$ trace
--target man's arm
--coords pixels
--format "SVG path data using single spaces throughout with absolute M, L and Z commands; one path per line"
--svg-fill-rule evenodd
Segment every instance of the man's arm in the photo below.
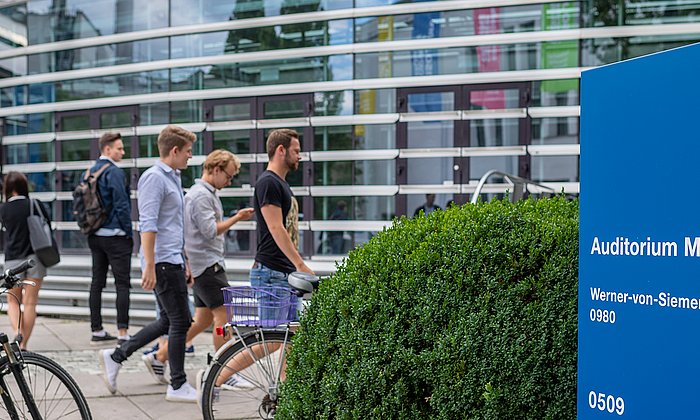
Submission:
M 142 281 L 141 285 L 144 290 L 153 290 L 156 284 L 155 265 L 155 260 L 154 249 L 157 232 L 141 232 L 141 241 L 145 265 L 142 269 Z
M 130 197 L 126 188 L 125 175 L 121 169 L 115 166 L 111 171 L 114 171 L 113 175 L 108 179 L 108 187 L 110 190 L 112 197 L 113 210 L 115 211 L 122 230 L 124 230 L 130 237 L 132 233 Z
M 295 247 L 282 223 L 282 208 L 269 204 L 262 206 L 261 210 L 264 220 L 276 244 L 284 254 L 294 265 L 297 271 L 301 271 L 313 274 L 313 272 L 305 263 Z
M 253 217 L 254 213 L 254 208 L 245 208 L 240 210 L 233 216 L 225 220 L 216 223 L 217 236 L 222 234 L 230 229 L 237 222 L 245 220 L 249 220 Z
M 144 260 L 144 267 L 142 267 L 142 287 L 146 290 L 150 290 L 154 289 L 156 284 L 155 261 L 155 243 L 158 230 L 157 224 L 163 192 L 163 185 L 157 177 L 150 174 L 144 174 L 139 181 L 138 192 L 139 226 L 141 234 L 142 248 Z

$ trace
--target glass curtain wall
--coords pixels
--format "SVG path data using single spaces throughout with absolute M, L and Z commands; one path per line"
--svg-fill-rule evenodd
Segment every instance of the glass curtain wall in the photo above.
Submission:
M 0 110 L 3 114 L 2 172 L 22 170 L 28 173 L 32 190 L 50 202 L 61 231 L 61 246 L 69 252 L 86 252 L 81 238 L 71 226 L 68 198 L 81 173 L 97 155 L 95 139 L 103 129 L 122 130 L 129 160 L 125 167 L 133 189 L 141 172 L 157 157 L 157 127 L 170 123 L 185 124 L 199 136 L 195 151 L 198 160 L 215 148 L 227 148 L 242 157 L 242 168 L 233 185 L 221 192 L 227 215 L 251 204 L 252 185 L 265 166 L 264 140 L 269 131 L 281 126 L 298 129 L 306 162 L 289 179 L 299 201 L 303 225 L 300 249 L 305 255 L 337 256 L 368 240 L 395 216 L 412 215 L 432 191 L 439 207 L 466 202 L 476 181 L 490 168 L 561 186 L 575 194 L 578 185 L 579 67 L 602 65 L 699 41 L 698 31 L 684 32 L 678 24 L 700 23 L 700 0 L 615 2 L 592 0 L 506 5 L 460 10 L 431 10 L 421 1 L 369 0 L 287 0 L 253 1 L 205 0 L 33 0 L 0 8 Z M 251 224 L 227 233 L 226 250 L 232 256 L 251 256 L 256 246 Z M 347 82 L 402 78 L 399 88 L 378 84 L 360 88 Z M 572 76 L 551 80 L 526 75 L 555 69 L 572 70 Z M 639 35 L 614 38 L 607 29 L 624 26 L 642 28 Z M 201 167 L 194 165 L 182 174 L 186 188 L 201 174 Z M 567 31 L 581 28 L 594 31 L 589 39 Z M 145 93 L 159 99 L 135 101 L 129 97 Z M 509 72 L 522 72 L 517 84 L 508 81 Z M 677 29 L 657 34 L 654 29 L 666 25 Z M 264 93 L 257 95 L 246 89 L 259 87 Z

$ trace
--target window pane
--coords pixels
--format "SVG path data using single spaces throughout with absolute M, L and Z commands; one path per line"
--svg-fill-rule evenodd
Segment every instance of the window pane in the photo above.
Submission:
M 177 91 L 247 86 L 341 80 L 351 80 L 353 66 L 352 55 L 346 54 L 338 56 L 301 58 L 271 61 L 227 64 L 181 68 L 171 70 L 172 77 L 171 84 L 171 90 Z
M 5 88 L 0 89 L 0 107 L 9 107 L 18 106 L 26 104 L 27 98 L 27 91 L 26 86 L 17 86 L 13 87 Z
M 35 133 L 50 132 L 54 131 L 54 113 L 41 113 L 39 114 L 29 114 L 27 117 L 27 133 Z
M 377 90 L 359 90 L 355 96 L 355 114 L 361 114 L 390 113 L 396 112 L 396 93 L 395 89 L 379 89 Z
M 35 54 L 27 56 L 28 74 L 34 74 L 73 70 L 98 67 L 129 64 L 169 59 L 168 37 L 114 44 L 110 44 L 74 49 L 55 51 L 57 52 Z
M 130 95 L 147 93 L 168 92 L 169 72 L 165 70 L 147 72 L 98 77 L 85 79 L 71 80 L 55 82 L 56 90 L 56 101 L 61 101 Z
M 151 0 L 147 2 L 128 2 L 117 0 L 69 0 L 58 2 L 51 0 L 33 0 L 27 3 L 29 13 L 27 18 L 29 41 L 29 45 L 64 40 L 75 39 L 135 31 L 166 27 L 168 26 L 168 0 Z
M 470 121 L 470 146 L 475 147 L 514 146 L 519 144 L 519 119 L 488 119 L 486 120 L 476 120 Z
M 368 160 L 366 161 L 347 161 L 325 162 L 313 162 L 315 178 L 314 185 L 330 186 L 335 185 L 391 185 L 395 184 L 395 160 Z
M 144 126 L 151 125 L 166 124 L 170 122 L 170 103 L 157 103 L 155 104 L 143 104 L 139 105 L 139 124 Z
M 579 79 L 564 79 L 562 80 L 554 80 L 538 81 L 532 82 L 532 95 L 529 106 L 558 106 L 579 105 Z
M 395 215 L 395 201 L 393 196 L 389 197 L 385 196 L 358 196 L 352 197 L 348 196 L 346 197 L 314 197 L 314 220 L 391 220 Z M 345 209 L 343 210 L 343 204 L 345 204 Z
M 407 144 L 408 148 L 440 148 L 453 147 L 454 143 L 454 121 L 423 121 L 419 122 L 408 122 L 408 130 Z
M 22 47 L 26 46 L 27 28 L 27 15 L 26 4 L 18 4 L 12 6 L 0 8 L 0 28 L 2 28 L 5 35 L 2 35 L 2 43 L 13 48 Z
M 26 115 L 16 115 L 14 116 L 7 116 L 5 119 L 5 135 L 11 136 L 12 135 L 16 135 L 27 134 L 28 127 L 27 126 Z
M 293 24 L 241 29 L 218 32 L 177 36 L 171 38 L 171 58 L 185 58 L 270 50 L 279 49 L 347 44 L 352 43 L 352 24 L 350 19 L 345 20 L 304 22 Z
M 175 124 L 196 122 L 203 121 L 202 106 L 201 101 L 183 101 L 181 102 L 172 102 L 170 105 L 170 122 Z
M 248 101 L 243 103 L 219 104 L 213 105 L 213 121 L 227 121 L 248 120 L 252 119 L 251 114 L 251 105 Z
M 90 116 L 85 114 L 81 115 L 60 116 L 60 131 L 71 131 L 90 130 Z
M 47 143 L 42 143 L 20 144 L 5 146 L 5 153 L 7 164 L 18 164 L 44 162 L 54 162 L 54 142 L 49 142 Z
M 139 136 L 139 157 L 159 157 L 159 153 L 157 145 L 157 135 L 146 135 L 144 136 Z
M 549 117 L 547 118 L 532 118 L 532 144 L 579 144 L 579 117 Z
M 186 169 L 181 171 L 181 175 L 182 185 L 183 188 L 190 188 L 194 183 L 194 179 L 201 178 L 202 174 L 202 168 L 201 164 L 196 166 L 190 166 Z
M 520 94 L 519 89 L 496 89 L 492 90 L 477 90 L 469 92 L 469 110 L 491 110 L 515 108 L 519 108 Z
M 693 1 L 687 2 L 667 1 L 654 1 L 643 0 L 632 2 L 620 2 L 614 3 L 594 1 L 583 2 L 584 26 L 588 27 L 628 25 L 664 24 L 697 22 L 700 15 L 700 3 Z
M 509 174 L 518 175 L 518 156 L 499 156 L 497 157 L 473 157 L 469 159 L 469 169 L 470 173 L 469 178 L 471 180 L 479 180 L 487 171 L 494 169 Z M 496 183 L 500 182 L 495 176 L 489 179 L 490 182 Z
M 391 149 L 396 147 L 396 125 L 392 124 L 387 124 L 383 125 L 355 125 L 355 139 L 356 149 Z
M 407 159 L 407 184 L 437 184 L 441 185 L 447 183 L 447 184 L 454 183 L 454 158 L 450 157 L 444 157 L 440 158 L 415 158 Z
M 27 56 L 19 56 L 18 57 L 14 57 L 0 60 L 0 78 L 10 77 L 23 76 L 27 74 Z
M 304 101 L 301 99 L 289 99 L 291 100 L 277 101 L 268 101 L 263 104 L 263 118 L 268 119 L 291 118 L 305 116 Z
M 316 127 L 314 130 L 314 150 L 320 151 L 341 150 L 353 150 L 355 147 L 353 136 L 353 131 L 352 126 L 333 126 L 331 127 Z
M 189 25 L 197 23 L 219 22 L 267 16 L 275 16 L 316 11 L 341 9 L 354 7 L 352 0 L 284 0 L 264 1 L 260 0 L 244 1 L 218 0 L 171 0 L 172 11 L 171 16 L 171 26 Z
M 59 236 L 60 235 L 62 243 L 62 249 L 67 249 L 84 250 L 88 249 L 87 236 L 83 234 L 79 231 L 65 230 L 67 231 L 58 231 Z
M 48 173 L 27 173 L 26 175 L 28 179 L 29 187 L 29 192 L 48 192 L 55 191 L 55 184 L 54 182 L 55 176 L 53 172 Z
M 225 240 L 225 250 L 227 254 L 248 254 L 251 250 L 251 240 L 254 235 L 254 231 L 242 230 L 229 230 L 224 234 Z M 224 218 L 235 216 L 238 210 L 252 206 L 251 197 L 225 197 L 221 199 L 223 210 Z
M 81 182 L 81 178 L 85 170 L 65 170 L 56 172 L 61 179 L 62 183 L 61 191 L 73 191 L 76 186 Z
M 115 112 L 103 112 L 100 116 L 100 128 L 104 129 L 107 128 L 123 128 L 132 126 L 132 121 L 133 115 L 131 111 L 117 111 Z
M 430 204 L 429 200 L 432 200 L 432 205 L 435 205 L 444 210 L 454 203 L 454 194 L 448 193 L 443 194 L 431 194 L 432 198 L 427 197 L 429 194 L 411 194 L 407 195 L 407 216 L 413 217 L 422 210 L 425 215 L 425 208 L 426 204 Z
M 250 130 L 239 130 L 235 131 L 221 131 L 213 132 L 213 149 L 224 149 L 236 154 L 246 154 L 251 153 L 250 146 Z
M 75 161 L 90 160 L 90 145 L 95 140 L 89 139 L 82 139 L 80 140 L 70 140 L 62 141 L 60 145 L 61 153 L 61 161 L 65 162 L 68 161 Z
M 349 90 L 347 91 L 325 92 L 318 92 L 314 94 L 314 103 L 315 101 L 314 115 L 319 116 L 353 115 L 353 91 Z
M 532 156 L 531 161 L 532 168 L 531 175 L 531 180 L 538 182 L 579 182 L 579 156 Z M 559 191 L 554 192 L 559 194 Z

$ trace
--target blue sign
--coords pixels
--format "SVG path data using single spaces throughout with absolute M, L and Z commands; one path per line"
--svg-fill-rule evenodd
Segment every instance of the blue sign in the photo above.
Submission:
M 581 174 L 579 288 L 579 344 L 577 412 L 579 419 L 700 419 L 700 192 L 700 82 L 697 70 L 700 66 L 700 43 L 583 72 L 581 83 Z

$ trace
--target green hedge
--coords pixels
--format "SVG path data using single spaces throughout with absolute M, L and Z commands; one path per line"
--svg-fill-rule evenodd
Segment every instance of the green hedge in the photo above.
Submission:
M 321 285 L 303 319 L 290 356 L 278 418 L 299 419 L 328 418 L 367 419 L 407 418 L 542 419 L 573 419 L 576 415 L 578 223 L 578 203 L 556 198 L 516 202 L 500 201 L 470 205 L 432 213 L 429 217 L 403 218 L 353 252 L 330 279 Z

